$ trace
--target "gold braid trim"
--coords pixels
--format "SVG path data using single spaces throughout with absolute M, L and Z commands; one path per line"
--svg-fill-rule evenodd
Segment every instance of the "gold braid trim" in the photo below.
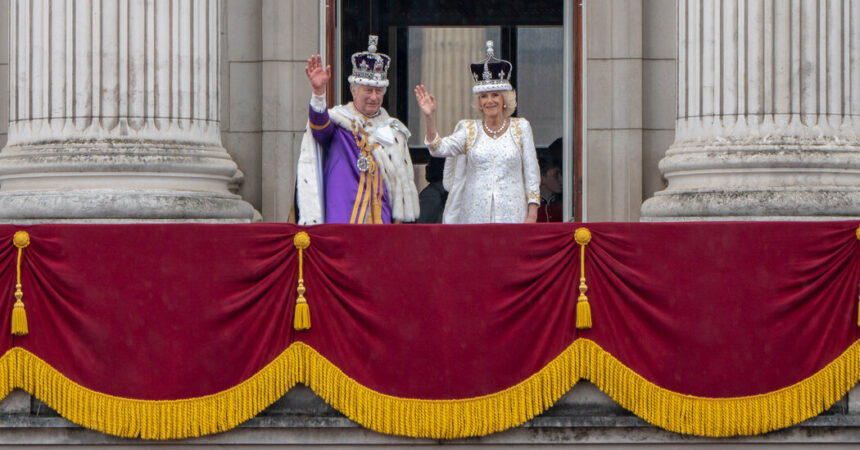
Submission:
M 316 125 L 309 121 L 308 120 L 308 125 L 311 129 L 319 131 L 324 129 L 330 125 L 331 121 L 332 120 L 328 120 L 325 124 L 321 125 Z
M 0 360 L 0 370 L 8 376 L 0 376 L 0 394 L 6 395 L 15 387 L 22 388 L 39 398 L 72 422 L 112 435 L 150 439 L 171 439 L 191 437 L 228 430 L 257 414 L 279 398 L 297 383 L 306 384 L 331 405 L 365 427 L 383 433 L 441 439 L 480 436 L 517 426 L 548 409 L 581 378 L 588 379 L 620 404 L 648 422 L 674 432 L 715 437 L 758 434 L 792 425 L 817 415 L 844 396 L 860 380 L 860 341 L 856 342 L 834 361 L 812 376 L 791 386 L 765 394 L 731 398 L 709 398 L 684 395 L 661 388 L 641 377 L 589 339 L 578 339 L 542 369 L 517 385 L 490 395 L 456 400 L 426 400 L 394 397 L 377 392 L 359 384 L 306 344 L 297 341 L 252 377 L 234 387 L 212 395 L 188 399 L 157 401 L 136 400 L 101 394 L 73 382 L 31 353 L 21 348 L 12 348 Z

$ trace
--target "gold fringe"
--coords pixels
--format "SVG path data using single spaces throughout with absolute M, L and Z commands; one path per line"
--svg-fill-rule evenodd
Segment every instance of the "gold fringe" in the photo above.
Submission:
M 194 437 L 228 430 L 253 417 L 279 398 L 297 383 L 298 368 L 302 365 L 299 351 L 290 347 L 256 374 L 237 386 L 212 395 L 187 399 L 157 401 L 132 399 L 108 395 L 88 389 L 67 378 L 40 358 L 21 348 L 12 348 L 0 360 L 0 369 L 6 369 L 10 385 L 8 389 L 0 383 L 0 392 L 14 388 L 21 388 L 45 402 L 70 421 L 101 432 L 122 437 L 136 437 L 161 440 Z
M 684 395 L 661 388 L 641 377 L 589 339 L 578 339 L 544 368 L 519 384 L 486 396 L 454 400 L 426 400 L 394 397 L 377 392 L 359 384 L 306 344 L 297 341 L 251 378 L 230 389 L 208 396 L 178 400 L 150 401 L 116 397 L 90 390 L 70 380 L 35 355 L 21 348 L 12 348 L 0 360 L 0 390 L 3 397 L 17 387 L 30 392 L 73 422 L 112 435 L 150 439 L 174 439 L 191 437 L 228 430 L 257 414 L 279 398 L 297 383 L 305 383 L 327 402 L 363 426 L 382 433 L 441 439 L 449 439 L 485 435 L 519 425 L 548 409 L 581 378 L 588 379 L 620 404 L 648 422 L 674 432 L 715 437 L 758 434 L 789 426 L 819 414 L 846 394 L 860 380 L 860 341 L 856 342 L 834 361 L 812 376 L 792 386 L 761 395 L 730 398 L 709 398 Z

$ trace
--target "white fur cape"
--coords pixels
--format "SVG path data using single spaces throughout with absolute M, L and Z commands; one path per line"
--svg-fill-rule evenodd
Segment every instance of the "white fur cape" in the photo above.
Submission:
M 378 116 L 368 119 L 358 114 L 351 103 L 328 109 L 329 117 L 333 124 L 351 131 L 353 121 L 368 134 L 369 146 L 378 141 L 380 145 L 372 151 L 373 158 L 380 166 L 383 179 L 388 192 L 393 219 L 409 222 L 416 220 L 419 216 L 419 204 L 412 163 L 407 142 L 410 134 L 407 128 L 398 120 L 389 116 L 382 107 Z M 302 140 L 297 170 L 297 196 L 299 211 L 299 225 L 308 225 L 325 223 L 324 211 L 323 166 L 323 150 L 313 137 L 310 127 L 308 126 Z

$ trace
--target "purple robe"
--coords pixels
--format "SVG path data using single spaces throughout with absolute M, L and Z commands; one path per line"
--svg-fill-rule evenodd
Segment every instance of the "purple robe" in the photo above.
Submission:
M 309 118 L 312 133 L 314 138 L 324 149 L 325 160 L 323 168 L 323 180 L 325 204 L 325 223 L 350 223 L 357 195 L 361 173 L 358 169 L 356 163 L 360 156 L 360 149 L 356 143 L 351 130 L 345 129 L 331 122 L 327 110 L 321 113 L 317 112 L 311 107 L 309 111 Z M 380 174 L 380 185 L 382 189 L 381 205 L 382 219 L 383 223 L 391 223 L 391 209 L 387 190 Z M 363 218 L 359 217 L 355 223 L 363 223 Z

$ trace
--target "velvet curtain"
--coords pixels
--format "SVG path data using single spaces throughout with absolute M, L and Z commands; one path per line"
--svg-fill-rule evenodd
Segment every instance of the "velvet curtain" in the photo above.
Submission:
M 6 295 L 6 307 L 0 307 L 0 394 L 23 387 L 73 421 L 107 433 L 161 439 L 186 437 L 227 430 L 258 413 L 296 383 L 307 384 L 336 408 L 368 428 L 387 433 L 446 438 L 481 435 L 515 426 L 545 410 L 580 379 L 588 379 L 631 411 L 656 425 L 678 432 L 714 436 L 760 433 L 797 423 L 826 409 L 860 380 L 860 350 L 858 346 L 858 222 L 788 223 L 543 224 L 529 225 L 329 225 L 301 227 L 285 224 L 220 225 L 178 224 L 0 226 L 0 295 Z M 29 334 L 14 337 L 9 330 L 15 297 L 17 249 L 12 242 L 15 231 L 27 231 L 31 244 L 22 250 L 20 277 Z M 293 326 L 300 260 L 292 239 L 301 230 L 310 236 L 310 246 L 303 251 L 302 272 L 311 321 L 310 330 L 296 331 Z M 589 330 L 575 327 L 581 280 L 581 247 L 573 237 L 578 227 L 587 227 L 593 239 L 585 246 L 585 291 L 593 323 Z

